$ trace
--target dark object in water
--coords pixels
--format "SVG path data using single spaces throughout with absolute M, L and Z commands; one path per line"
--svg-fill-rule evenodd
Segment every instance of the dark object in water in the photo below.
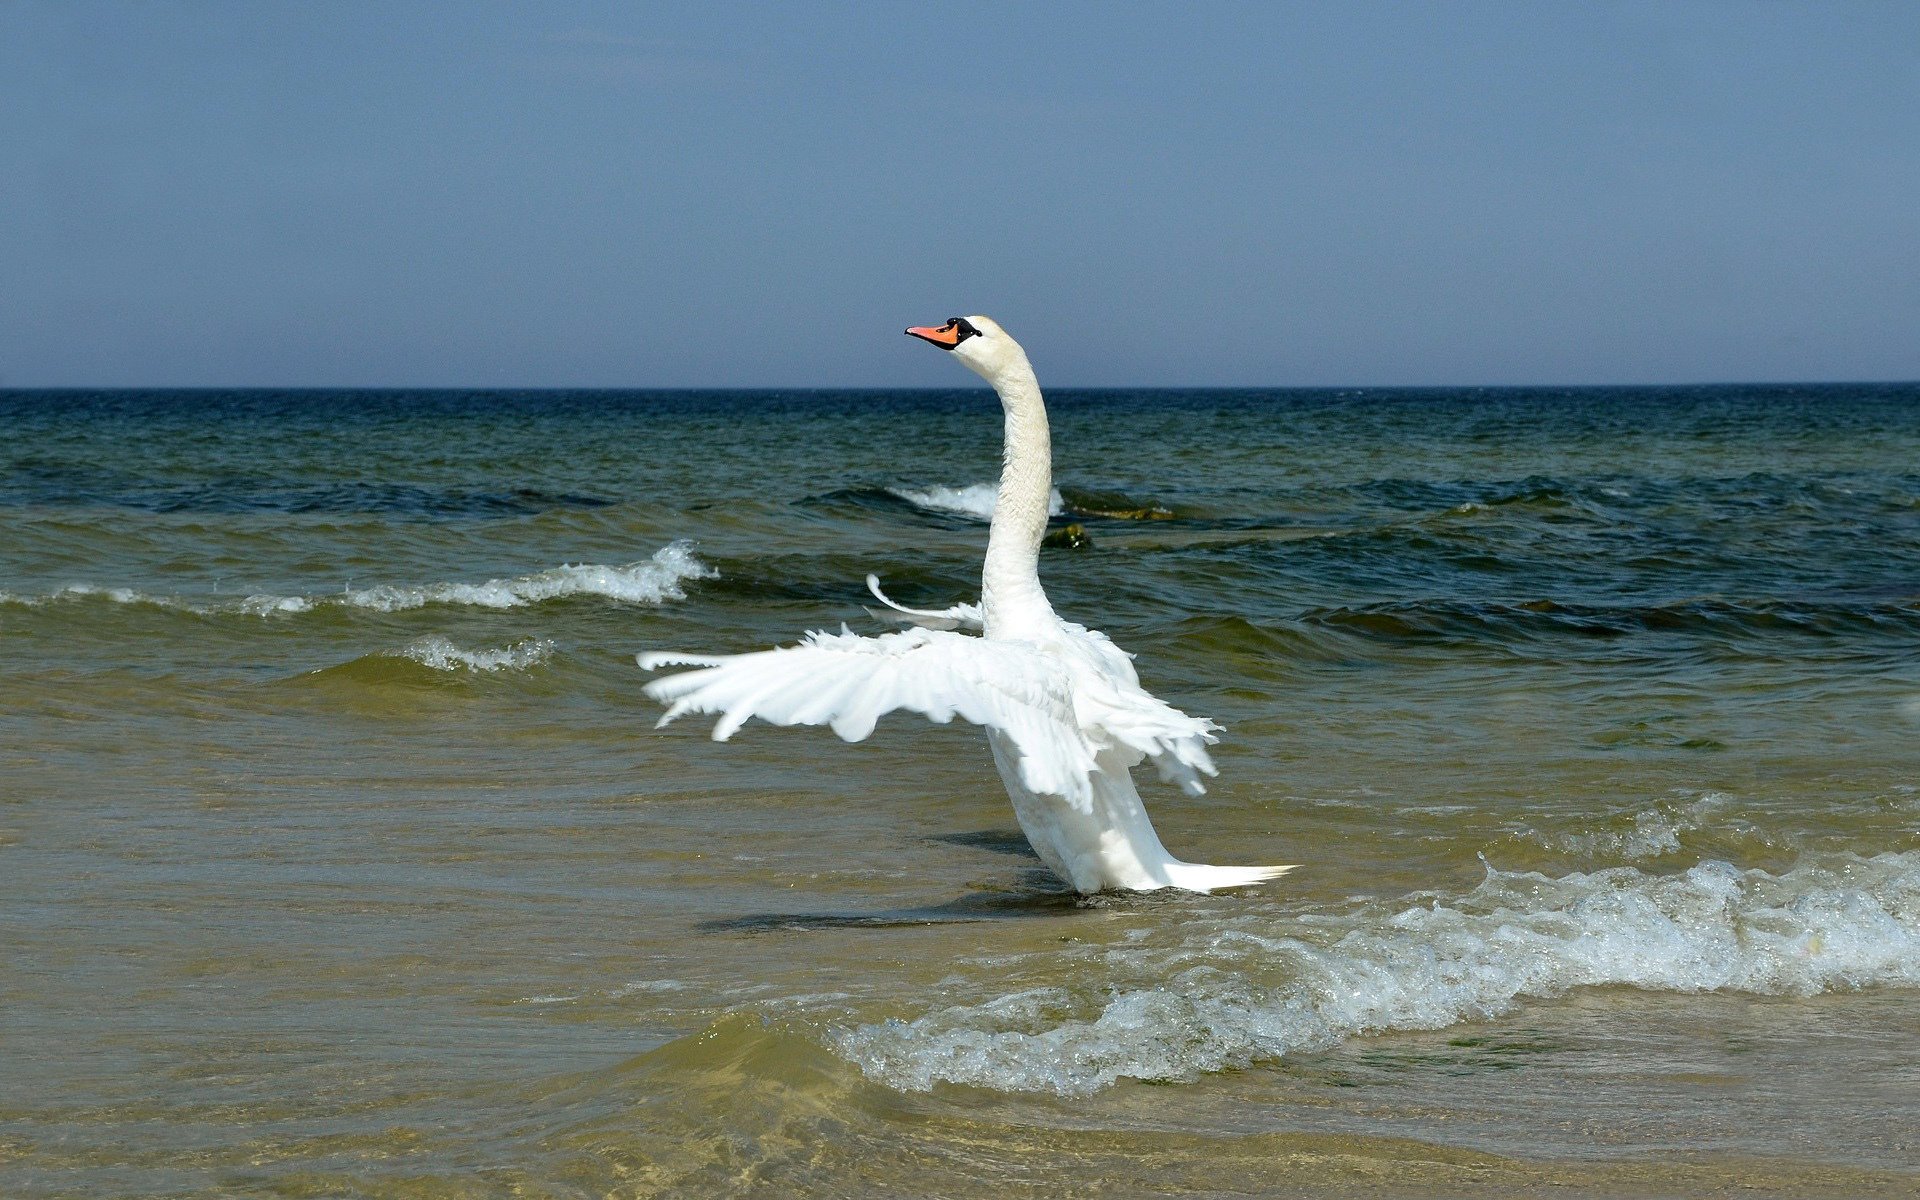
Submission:
M 1080 523 L 1070 523 L 1060 528 L 1052 531 L 1044 537 L 1042 545 L 1046 547 L 1077 549 L 1091 548 L 1094 542 Z
M 1119 520 L 1174 520 L 1179 514 L 1154 501 L 1143 502 L 1118 492 L 1084 492 L 1072 489 L 1063 489 L 1063 500 L 1068 511 L 1073 515 Z

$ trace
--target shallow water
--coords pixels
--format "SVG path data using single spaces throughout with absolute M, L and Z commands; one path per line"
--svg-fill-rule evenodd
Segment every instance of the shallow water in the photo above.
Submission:
M 1052 395 L 1061 512 L 1093 545 L 1045 552 L 1055 605 L 1132 649 L 1150 690 L 1228 727 L 1208 797 L 1142 784 L 1169 848 L 1194 861 L 1304 863 L 1278 885 L 1229 895 L 1072 898 L 1024 848 L 978 732 L 890 717 L 867 744 L 756 724 L 719 746 L 692 720 L 657 732 L 634 651 L 755 649 L 841 622 L 872 632 L 863 575 L 923 607 L 973 597 L 998 451 L 997 413 L 987 393 L 0 393 L 0 1040 L 0 1194 L 45 1195 L 1184 1194 L 1458 1191 L 1912 1193 L 1920 1171 L 1920 387 L 1889 386 L 1458 392 L 1065 392 Z

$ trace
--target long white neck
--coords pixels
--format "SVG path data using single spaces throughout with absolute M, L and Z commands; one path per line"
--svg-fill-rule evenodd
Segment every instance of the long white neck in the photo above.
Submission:
M 1039 551 L 1046 529 L 1051 491 L 1051 452 L 1048 422 L 1037 379 L 1023 355 L 991 379 L 1005 412 L 1004 465 L 983 568 L 982 601 L 985 631 L 988 636 L 1022 636 L 1056 620 L 1038 578 Z

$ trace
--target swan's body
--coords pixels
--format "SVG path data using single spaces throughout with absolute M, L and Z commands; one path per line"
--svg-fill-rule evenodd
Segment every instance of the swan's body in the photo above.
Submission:
M 1005 462 L 983 568 L 981 602 L 932 612 L 894 605 L 868 577 L 876 597 L 919 627 L 872 637 L 814 632 L 792 647 L 720 658 L 656 653 L 639 655 L 640 666 L 687 665 L 702 668 L 656 680 L 645 691 L 670 706 L 660 725 L 688 712 L 722 713 L 712 737 L 725 741 L 752 715 L 779 725 L 828 725 L 847 742 L 863 740 L 885 712 L 907 708 L 944 724 L 957 715 L 987 728 L 993 756 L 1024 832 L 1043 861 L 1079 892 L 1183 888 L 1200 892 L 1270 880 L 1290 867 L 1219 867 L 1181 862 L 1162 846 L 1133 784 L 1130 768 L 1151 757 L 1163 778 L 1198 796 L 1215 768 L 1205 747 L 1215 741 L 1213 722 L 1187 716 L 1142 690 L 1129 657 L 1102 634 L 1060 619 L 1046 598 L 1037 571 L 1051 488 L 1050 438 L 1042 396 L 1023 350 L 991 320 L 975 317 L 907 332 L 946 348 L 992 384 L 1006 411 Z

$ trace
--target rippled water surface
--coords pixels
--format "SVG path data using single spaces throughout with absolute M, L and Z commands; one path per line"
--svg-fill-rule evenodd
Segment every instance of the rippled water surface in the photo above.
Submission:
M 1042 572 L 1058 608 L 1131 649 L 1149 689 L 1228 728 L 1208 797 L 1142 784 L 1168 847 L 1193 861 L 1304 863 L 1277 885 L 1217 896 L 1072 897 L 1024 847 L 978 731 L 890 717 L 866 744 L 756 724 L 719 746 L 692 720 L 657 732 L 635 651 L 759 649 L 818 627 L 874 631 L 863 575 L 923 607 L 973 598 L 998 456 L 998 410 L 988 393 L 0 393 L 0 1193 L 8 1196 L 1191 1195 L 1454 1192 L 1912 1194 L 1920 1179 L 1920 386 L 1489 391 L 1053 393 L 1060 522 L 1083 525 L 1091 545 L 1047 550 Z

